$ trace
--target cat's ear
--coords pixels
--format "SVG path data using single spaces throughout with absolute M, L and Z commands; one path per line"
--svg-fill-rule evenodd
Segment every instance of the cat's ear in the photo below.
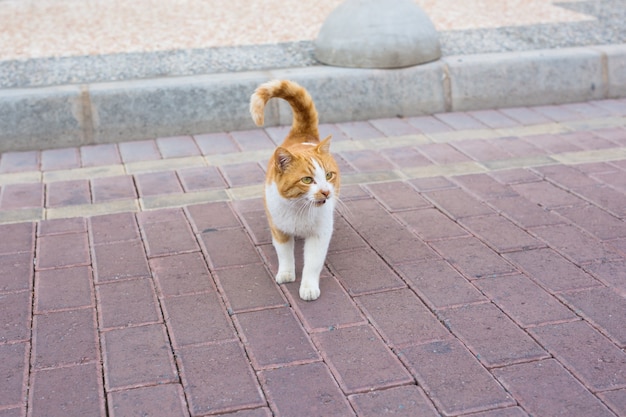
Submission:
M 294 158 L 293 154 L 286 149 L 282 147 L 278 147 L 275 151 L 274 156 L 275 163 L 277 168 L 280 172 L 284 172 L 289 166 L 292 162 Z
M 317 152 L 321 153 L 322 154 L 326 154 L 330 153 L 330 144 L 332 136 L 333 135 L 329 135 L 318 144 L 316 148 Z

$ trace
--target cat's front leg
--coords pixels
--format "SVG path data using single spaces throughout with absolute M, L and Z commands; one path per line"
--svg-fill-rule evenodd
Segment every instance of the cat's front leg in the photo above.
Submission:
M 279 233 L 279 236 L 273 236 L 273 245 L 276 251 L 278 262 L 278 271 L 275 278 L 277 283 L 280 284 L 295 281 L 296 277 L 295 268 L 294 245 L 294 237 Z
M 304 265 L 301 285 L 299 291 L 300 298 L 307 301 L 316 300 L 320 295 L 319 282 L 320 278 L 320 274 L 324 265 L 326 255 L 330 241 L 330 234 L 325 235 L 309 237 L 305 239 L 304 252 Z

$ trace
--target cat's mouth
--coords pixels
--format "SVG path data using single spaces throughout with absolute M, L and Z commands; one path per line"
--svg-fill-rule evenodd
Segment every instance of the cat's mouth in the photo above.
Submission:
M 325 204 L 327 200 L 325 199 L 321 200 L 317 200 L 312 203 L 317 207 L 320 207 L 324 205 Z

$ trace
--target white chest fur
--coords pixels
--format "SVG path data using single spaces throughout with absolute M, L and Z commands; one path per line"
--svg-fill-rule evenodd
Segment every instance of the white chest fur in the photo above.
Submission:
M 304 238 L 308 237 L 328 235 L 332 234 L 333 224 L 333 215 L 335 204 L 335 200 L 334 196 L 328 199 L 325 204 L 318 206 L 315 205 L 305 197 L 298 199 L 287 199 L 281 196 L 275 183 L 266 184 L 265 190 L 266 204 L 269 213 L 275 226 L 286 234 Z

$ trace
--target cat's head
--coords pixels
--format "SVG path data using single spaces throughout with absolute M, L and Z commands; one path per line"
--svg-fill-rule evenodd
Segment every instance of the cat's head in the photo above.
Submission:
M 317 144 L 304 142 L 287 148 L 279 146 L 275 151 L 271 163 L 273 167 L 268 172 L 268 181 L 275 182 L 282 197 L 289 199 L 302 199 L 316 206 L 321 207 L 329 200 L 336 198 L 339 192 L 340 180 L 338 165 L 330 153 L 330 136 Z

